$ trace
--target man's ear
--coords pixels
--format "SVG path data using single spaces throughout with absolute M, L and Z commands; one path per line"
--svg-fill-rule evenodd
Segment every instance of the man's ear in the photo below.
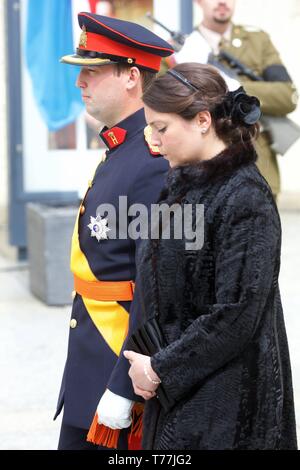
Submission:
M 127 89 L 130 90 L 134 88 L 137 84 L 138 83 L 141 76 L 140 70 L 136 67 L 131 67 L 129 70 L 128 76 Z

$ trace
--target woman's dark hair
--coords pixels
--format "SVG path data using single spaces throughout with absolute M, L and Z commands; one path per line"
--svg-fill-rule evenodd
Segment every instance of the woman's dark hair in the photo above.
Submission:
M 251 119 L 249 124 L 243 115 L 241 108 L 245 107 L 250 109 L 252 105 L 246 102 L 257 102 L 255 111 L 259 113 L 259 103 L 257 99 L 253 97 L 248 97 L 244 92 L 240 93 L 234 92 L 229 94 L 226 83 L 215 67 L 196 63 L 184 63 L 174 67 L 173 71 L 177 72 L 183 78 L 187 79 L 189 85 L 184 84 L 182 80 L 177 79 L 169 73 L 158 77 L 144 92 L 143 97 L 143 102 L 152 109 L 158 112 L 165 113 L 173 113 L 177 114 L 183 118 L 189 120 L 193 119 L 199 112 L 207 110 L 211 113 L 213 126 L 218 137 L 228 145 L 239 143 L 249 144 L 257 137 L 259 126 L 256 122 L 253 125 Z

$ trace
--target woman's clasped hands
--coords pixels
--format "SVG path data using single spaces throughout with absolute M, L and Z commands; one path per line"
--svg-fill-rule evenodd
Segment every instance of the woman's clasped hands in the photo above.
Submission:
M 156 394 L 156 390 L 160 383 L 160 379 L 152 368 L 151 365 L 151 357 L 144 355 L 131 351 L 124 351 L 124 355 L 126 359 L 128 359 L 131 366 L 128 373 L 132 381 L 133 385 L 134 391 L 137 395 L 142 396 L 146 400 L 153 398 Z

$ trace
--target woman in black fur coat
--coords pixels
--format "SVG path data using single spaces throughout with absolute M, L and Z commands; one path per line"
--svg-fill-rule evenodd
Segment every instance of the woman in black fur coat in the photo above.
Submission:
M 139 293 L 143 310 L 143 322 L 157 314 L 159 323 L 168 345 L 150 357 L 130 351 L 123 352 L 132 365 L 129 372 L 136 393 L 146 399 L 143 423 L 143 448 L 160 450 L 183 449 L 297 449 L 290 359 L 278 283 L 280 263 L 281 235 L 280 218 L 269 187 L 255 165 L 256 155 L 252 142 L 257 133 L 260 113 L 258 100 L 245 94 L 242 88 L 229 93 L 223 79 L 215 69 L 209 66 L 189 63 L 179 65 L 155 81 L 144 95 L 146 118 L 152 129 L 152 142 L 169 161 L 171 166 L 166 189 L 161 196 L 160 204 L 187 206 L 193 207 L 192 217 L 194 234 L 201 242 L 201 229 L 205 232 L 202 246 L 190 244 L 185 234 L 179 238 L 173 235 L 180 226 L 171 222 L 171 237 L 147 240 L 140 247 Z M 165 411 L 155 395 L 160 382 L 174 405 Z M 197 214 L 196 204 L 204 206 L 204 226 Z

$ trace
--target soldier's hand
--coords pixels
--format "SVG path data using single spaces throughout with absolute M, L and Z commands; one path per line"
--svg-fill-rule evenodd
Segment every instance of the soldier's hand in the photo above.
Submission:
M 121 429 L 129 427 L 131 424 L 131 412 L 134 402 L 128 399 L 121 396 L 115 394 L 107 389 L 100 400 L 97 408 L 98 420 L 98 424 L 103 424 L 108 427 L 112 429 Z

